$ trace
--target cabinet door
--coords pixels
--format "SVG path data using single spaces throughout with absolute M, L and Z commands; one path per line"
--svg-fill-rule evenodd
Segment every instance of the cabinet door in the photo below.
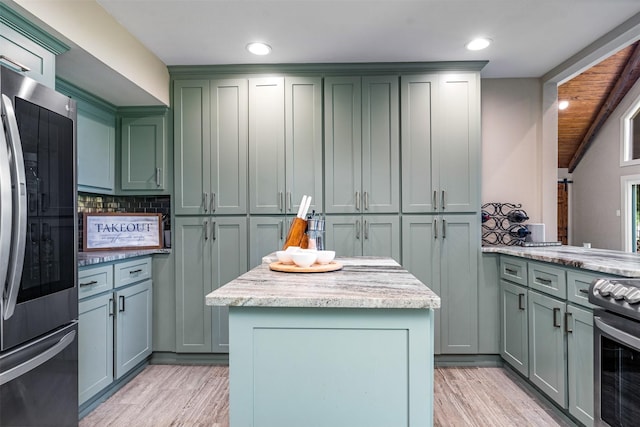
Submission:
M 322 181 L 323 177 L 322 160 L 322 79 L 318 77 L 286 77 L 285 85 L 286 163 L 286 213 L 296 215 L 303 194 L 313 197 L 310 211 L 315 210 L 320 213 L 323 209 L 323 190 Z
M 566 362 L 567 358 L 565 338 L 563 324 L 566 307 L 564 302 L 534 291 L 528 291 L 529 341 L 529 360 L 530 364 L 529 375 L 530 381 L 537 386 L 551 399 L 564 408 L 567 408 L 566 386 L 567 368 Z
M 398 215 L 382 215 L 370 216 L 366 215 L 362 217 L 362 240 L 363 248 L 362 252 L 364 256 L 375 256 L 390 257 L 394 259 L 399 263 L 401 262 L 400 251 L 400 221 Z
M 433 131 L 436 138 L 434 148 L 437 153 L 437 161 L 431 163 L 435 173 L 436 167 L 439 179 L 439 205 L 443 212 L 475 212 L 479 210 L 480 177 L 479 173 L 480 155 L 480 108 L 479 77 L 478 73 L 462 73 L 460 74 L 444 74 L 440 76 L 439 90 L 437 103 L 438 109 Z
M 399 165 L 399 107 L 398 76 L 384 76 L 382 77 L 362 77 L 362 201 L 361 210 L 365 213 L 391 213 L 399 211 L 400 176 Z
M 209 213 L 210 204 L 209 195 L 211 191 L 210 186 L 211 153 L 210 126 L 210 84 L 208 80 L 176 80 L 174 84 L 173 96 L 174 116 L 174 185 L 175 215 L 202 214 Z
M 500 331 L 499 302 L 500 298 L 499 291 L 499 254 L 493 253 L 483 253 L 481 256 L 481 262 L 479 266 L 478 301 L 479 319 L 478 323 L 479 345 L 478 353 L 482 354 L 498 354 L 500 351 Z
M 478 350 L 478 259 L 480 255 L 480 229 L 477 215 L 445 215 L 439 220 L 441 228 L 438 232 L 438 238 L 441 245 L 440 257 L 441 289 L 442 304 L 441 309 L 441 337 L 442 353 L 459 354 L 475 354 Z
M 93 298 L 84 300 L 79 302 L 78 368 L 79 405 L 84 403 L 113 382 L 113 349 L 113 293 L 109 293 Z
M 249 79 L 249 168 L 250 212 L 254 214 L 276 214 L 285 212 L 285 158 L 284 93 L 284 79 L 280 77 L 256 78 Z
M 252 216 L 250 219 L 250 228 L 249 232 L 250 240 L 250 263 L 249 268 L 254 268 L 262 263 L 262 258 L 266 255 L 282 249 L 284 244 L 287 230 L 286 221 L 284 216 L 270 217 L 260 217 Z
M 142 117 L 123 117 L 121 132 L 121 186 L 123 190 L 165 190 L 167 173 L 165 156 L 166 150 L 166 120 L 164 115 Z
M 568 379 L 569 412 L 586 426 L 592 426 L 594 421 L 593 343 L 593 315 L 591 311 L 573 306 L 567 305 L 567 319 Z
M 211 81 L 211 180 L 210 212 L 217 214 L 243 214 L 247 212 L 248 122 L 248 106 L 247 79 L 225 79 Z
M 342 215 L 340 216 L 327 216 L 325 220 L 325 231 L 326 249 L 331 250 L 335 250 L 337 256 L 344 256 L 349 257 L 362 255 L 362 241 L 363 237 L 362 228 L 362 215 Z
M 356 213 L 362 210 L 362 160 L 361 121 L 361 84 L 360 77 L 325 77 L 324 86 L 325 142 L 325 213 Z
M 212 249 L 209 240 L 211 233 L 211 218 L 193 217 L 174 217 L 172 249 L 175 253 L 176 313 L 176 352 L 192 353 L 211 352 L 212 344 L 212 312 L 211 307 L 205 305 L 205 296 L 212 291 L 213 282 L 212 271 Z
M 438 198 L 433 192 L 438 190 L 433 182 L 432 165 L 432 128 L 434 101 L 437 97 L 438 87 L 438 75 L 410 75 L 401 77 L 401 108 L 402 112 L 401 123 L 402 151 L 402 211 L 408 213 L 432 212 L 436 210 L 435 202 Z
M 5 57 L 0 60 L 3 66 L 6 66 L 55 90 L 55 63 L 56 55 L 36 42 L 31 38 L 15 30 L 4 23 L 0 23 L 0 54 Z M 21 67 L 13 62 L 14 61 L 29 68 L 29 71 L 22 71 Z M 6 14 L 6 9 L 1 12 Z M 22 27 L 21 31 L 26 31 Z
M 501 321 L 500 330 L 500 354 L 503 359 L 524 376 L 528 376 L 529 370 L 528 333 L 527 298 L 527 289 L 523 287 L 504 280 L 500 280 L 500 317 Z
M 440 249 L 439 241 L 435 239 L 434 231 L 436 226 L 435 217 L 428 215 L 403 215 L 402 220 L 402 265 L 412 274 L 437 294 L 441 296 L 439 255 Z M 433 310 L 435 319 L 434 336 L 435 354 L 441 354 L 440 336 L 441 310 Z
M 246 272 L 248 263 L 247 238 L 247 218 L 243 217 L 231 217 L 213 218 L 211 242 L 213 247 L 213 291 L 235 279 Z M 229 352 L 228 307 L 212 307 L 212 352 Z M 205 305 L 205 299 L 203 294 L 201 303 Z
M 115 378 L 119 379 L 150 355 L 152 351 L 152 280 L 148 280 L 125 288 L 117 289 L 114 294 L 117 308 L 116 321 Z
M 113 193 L 115 186 L 115 115 L 100 111 L 79 100 L 77 116 L 77 181 L 79 190 L 97 193 Z

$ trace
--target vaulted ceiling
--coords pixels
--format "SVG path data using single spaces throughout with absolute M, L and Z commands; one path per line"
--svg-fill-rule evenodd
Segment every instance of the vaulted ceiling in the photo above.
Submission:
M 621 50 L 567 82 L 558 87 L 558 100 L 569 100 L 569 107 L 558 114 L 558 168 L 568 168 L 571 173 L 575 168 L 602 126 L 609 116 L 640 76 L 640 41 Z

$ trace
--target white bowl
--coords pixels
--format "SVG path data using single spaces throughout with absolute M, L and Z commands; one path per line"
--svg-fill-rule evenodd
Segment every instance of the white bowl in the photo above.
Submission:
M 292 257 L 293 261 L 297 266 L 305 268 L 310 266 L 315 263 L 317 256 L 316 252 L 310 251 L 300 251 L 298 252 L 293 252 Z
M 283 264 L 293 264 L 293 261 L 291 257 L 292 253 L 293 252 L 281 251 L 277 251 L 276 254 L 278 261 L 282 263 Z
M 316 262 L 319 264 L 327 264 L 331 262 L 334 259 L 335 255 L 335 251 L 331 250 L 320 250 L 322 251 L 317 251 L 317 258 Z
M 299 246 L 288 246 L 285 251 L 289 253 L 291 253 L 296 252 L 301 250 Z

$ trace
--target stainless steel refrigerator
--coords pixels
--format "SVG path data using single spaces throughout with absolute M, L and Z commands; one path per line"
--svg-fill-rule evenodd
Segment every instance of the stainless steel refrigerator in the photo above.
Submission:
M 77 272 L 76 145 L 76 106 L 74 100 L 0 65 L 1 112 L 2 130 L 0 134 L 0 282 L 2 289 L 0 296 L 0 426 L 78 426 L 77 338 L 78 329 Z

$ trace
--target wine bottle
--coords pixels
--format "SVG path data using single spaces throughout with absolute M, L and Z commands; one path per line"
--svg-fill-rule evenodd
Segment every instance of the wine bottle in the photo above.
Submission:
M 482 223 L 484 223 L 488 221 L 491 218 L 489 213 L 488 212 L 483 210 L 481 213 L 481 217 Z
M 531 234 L 531 233 L 526 226 L 522 225 L 523 226 L 518 226 L 513 228 L 509 230 L 509 234 L 514 237 L 521 239 L 525 238 L 527 235 Z
M 507 215 L 507 219 L 508 219 L 510 223 L 521 223 L 529 219 L 529 218 L 526 213 L 522 210 L 517 209 L 519 210 L 514 210 L 510 211 Z

